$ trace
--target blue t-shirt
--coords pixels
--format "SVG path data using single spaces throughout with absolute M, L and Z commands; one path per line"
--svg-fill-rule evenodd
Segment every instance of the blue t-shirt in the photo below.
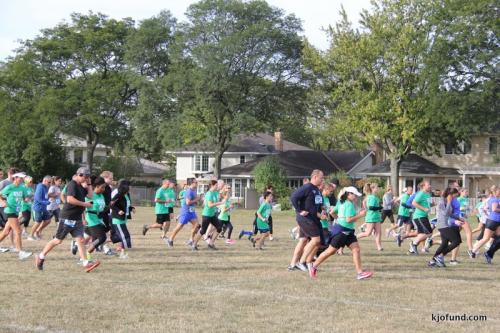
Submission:
M 500 199 L 496 197 L 492 197 L 488 199 L 487 204 L 488 217 L 487 218 L 492 221 L 499 222 L 500 222 L 500 213 L 493 211 L 493 204 L 496 203 L 497 203 L 497 208 L 500 204 Z
M 49 188 L 42 183 L 38 183 L 40 184 L 37 184 L 34 196 L 33 206 L 33 210 L 39 212 L 43 212 L 47 211 L 47 207 L 50 203 L 48 195 L 48 192 Z
M 191 200 L 195 200 L 197 196 L 197 191 L 194 189 L 188 188 L 190 189 L 187 189 L 184 195 L 183 202 L 184 204 L 182 205 L 180 214 L 185 215 L 183 214 L 193 213 L 195 212 L 196 204 L 197 203 L 193 203 L 189 205 L 187 203 L 187 199 Z
M 451 204 L 452 210 L 451 215 L 457 217 L 461 216 L 461 212 L 460 210 L 461 206 L 460 203 L 457 198 L 453 198 L 451 202 Z M 460 225 L 455 222 L 457 221 L 455 218 L 451 217 L 448 220 L 448 225 L 451 227 L 457 227 Z

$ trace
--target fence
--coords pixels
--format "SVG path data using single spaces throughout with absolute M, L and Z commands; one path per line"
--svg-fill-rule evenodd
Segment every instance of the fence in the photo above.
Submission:
M 143 186 L 132 186 L 130 189 L 130 194 L 134 205 L 139 206 L 152 206 L 154 203 L 156 188 L 145 187 Z

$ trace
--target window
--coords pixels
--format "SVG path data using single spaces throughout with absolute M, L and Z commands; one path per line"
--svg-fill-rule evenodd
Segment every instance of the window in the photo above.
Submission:
M 208 184 L 198 184 L 197 191 L 198 194 L 203 194 L 207 192 L 209 188 Z
M 207 155 L 195 155 L 194 158 L 194 171 L 204 172 L 208 172 L 209 170 L 208 165 L 209 167 L 209 156 Z
M 445 146 L 445 154 L 449 155 L 454 154 L 470 154 L 472 149 L 472 147 L 471 142 L 470 142 L 463 141 L 458 143 L 458 145 L 451 143 L 446 143 Z
M 299 188 L 300 186 L 300 180 L 296 179 L 292 180 L 288 180 L 288 187 L 291 188 Z
M 498 138 L 496 137 L 490 137 L 489 140 L 489 154 L 496 155 L 498 152 Z
M 242 164 L 246 162 L 245 155 L 241 155 L 240 158 L 240 164 Z
M 243 197 L 243 191 L 242 180 L 240 179 L 234 179 L 234 186 L 233 193 L 233 197 Z
M 79 164 L 80 164 L 84 163 L 83 158 L 83 150 L 79 149 L 75 149 L 74 152 L 74 163 Z
M 448 143 L 446 144 L 445 145 L 445 154 L 449 154 L 447 155 L 453 154 L 453 144 Z
M 462 142 L 460 145 L 461 150 L 462 154 L 470 154 L 472 149 L 472 147 L 471 142 Z

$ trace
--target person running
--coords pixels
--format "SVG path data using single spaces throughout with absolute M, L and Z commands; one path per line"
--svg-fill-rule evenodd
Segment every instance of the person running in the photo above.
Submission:
M 331 206 L 330 197 L 334 189 L 333 184 L 329 183 L 324 185 L 322 189 L 323 203 L 321 213 L 320 221 L 322 229 L 323 237 L 323 242 L 318 249 L 317 254 L 318 255 L 328 247 L 329 237 L 330 219 L 333 215 L 334 211 L 333 211 L 335 207 Z
M 100 176 L 105 180 L 106 185 L 104 190 L 103 195 L 105 201 L 105 205 L 107 209 L 101 212 L 99 216 L 103 222 L 109 240 L 111 237 L 111 220 L 112 222 L 111 213 L 111 203 L 113 188 L 112 190 L 112 185 L 114 180 L 114 176 L 113 172 L 105 170 L 101 172 Z M 102 247 L 103 252 L 107 255 L 115 255 L 116 253 L 110 248 L 105 244 Z
M 87 197 L 85 198 L 85 202 L 92 202 L 92 207 L 85 208 L 85 215 L 86 226 L 85 231 L 91 238 L 91 242 L 87 249 L 87 260 L 91 261 L 94 250 L 105 243 L 107 239 L 106 228 L 100 213 L 110 209 L 106 206 L 106 202 L 103 194 L 107 185 L 103 177 L 93 177 L 92 181 L 93 195 L 91 199 Z
M 264 200 L 257 211 L 257 226 L 260 233 L 260 236 L 253 239 L 252 242 L 255 249 L 259 250 L 263 250 L 264 241 L 270 234 L 270 227 L 269 223 L 268 223 L 272 208 L 271 204 L 273 197 L 272 192 L 267 192 L 263 194 Z
M 463 218 L 464 216 L 464 223 L 460 226 L 464 230 L 466 237 L 467 249 L 467 253 L 472 259 L 473 253 L 472 255 L 473 243 L 472 228 L 467 220 L 468 217 L 471 211 L 470 207 L 470 203 L 468 195 L 468 190 L 463 187 L 460 191 L 460 195 L 457 199 L 460 205 L 460 213 Z M 458 253 L 458 246 L 455 250 L 454 257 L 456 257 Z
M 393 231 L 396 227 L 396 226 L 393 214 L 393 204 L 395 203 L 396 199 L 393 194 L 391 185 L 387 185 L 386 190 L 386 191 L 383 196 L 382 201 L 382 207 L 383 207 L 381 219 L 381 223 L 384 223 L 386 218 L 389 218 L 391 225 L 390 227 L 386 229 L 386 237 L 389 237 Z
M 397 224 L 399 228 L 404 228 L 404 234 L 409 235 L 413 226 L 411 217 L 412 213 L 412 206 L 406 204 L 413 193 L 413 186 L 408 186 L 403 194 L 400 199 L 400 205 L 398 211 L 398 224 Z M 399 248 L 404 240 L 401 235 L 401 231 L 396 233 L 396 242 Z
M 49 188 L 52 180 L 52 176 L 45 176 L 42 181 L 42 182 L 37 185 L 35 192 L 33 205 L 34 217 L 34 224 L 31 230 L 30 237 L 29 235 L 28 240 L 41 240 L 41 233 L 46 226 L 50 223 L 51 216 L 47 209 L 47 207 L 50 203 L 48 195 Z
M 460 245 L 461 241 L 460 230 L 460 226 L 464 223 L 464 219 L 460 213 L 460 204 L 457 198 L 460 192 L 455 188 L 447 188 L 443 193 L 437 207 L 437 220 L 436 227 L 439 231 L 441 238 L 441 243 L 431 260 L 429 261 L 428 266 L 432 267 L 436 266 L 441 267 L 445 267 L 444 255 L 445 256 Z
M 167 237 L 167 244 L 169 247 L 173 247 L 175 238 L 179 232 L 186 224 L 191 223 L 192 227 L 190 242 L 187 244 L 192 247 L 192 250 L 197 250 L 194 245 L 193 242 L 196 233 L 199 227 L 199 225 L 196 213 L 196 206 L 200 199 L 200 198 L 197 194 L 197 186 L 198 184 L 196 179 L 191 179 L 190 181 L 188 190 L 186 190 L 184 199 L 184 203 L 181 208 L 181 210 L 176 228 L 175 228 L 170 236 L 171 237 Z
M 25 176 L 24 182 L 27 192 L 27 198 L 23 202 L 21 210 L 21 215 L 20 225 L 23 226 L 22 233 L 22 237 L 28 237 L 27 231 L 31 218 L 32 205 L 34 193 L 33 186 L 33 178 L 30 176 Z
M 365 219 L 366 226 L 366 230 L 358 235 L 356 239 L 359 239 L 370 236 L 373 231 L 375 238 L 375 243 L 378 251 L 383 251 L 381 240 L 381 225 L 382 217 L 381 212 L 383 208 L 380 204 L 380 200 L 377 196 L 378 189 L 378 184 L 374 183 L 373 184 L 369 184 L 370 188 L 369 194 L 366 199 L 366 210 L 367 208 Z
M 28 194 L 27 190 L 23 183 L 23 179 L 27 176 L 23 173 L 16 173 L 12 175 L 13 182 L 5 187 L 1 191 L 0 200 L 3 204 L 5 213 L 7 218 L 7 222 L 5 227 L 0 234 L 0 243 L 13 231 L 14 233 L 14 242 L 15 250 L 10 252 L 17 252 L 20 260 L 24 260 L 33 254 L 27 251 L 23 251 L 22 246 L 21 228 L 18 219 L 21 213 L 21 208 L 24 200 L 27 198 Z
M 121 180 L 118 185 L 117 189 L 114 192 L 111 203 L 112 217 L 112 224 L 111 239 L 114 244 L 118 244 L 118 250 L 120 259 L 128 259 L 129 257 L 126 250 L 132 248 L 131 237 L 127 225 L 128 220 L 131 218 L 131 213 L 133 209 L 129 194 L 130 186 L 130 182 L 126 180 Z
M 413 222 L 417 230 L 417 234 L 413 241 L 410 244 L 410 252 L 418 255 L 418 244 L 423 241 L 427 238 L 432 235 L 432 228 L 429 221 L 429 214 L 430 210 L 433 205 L 430 192 L 431 192 L 431 187 L 429 181 L 424 181 L 420 187 L 421 191 L 417 193 L 412 203 L 415 208 L 415 211 L 413 215 Z
M 7 170 L 7 178 L 3 180 L 3 172 L 2 175 L 2 181 L 0 181 L 0 192 L 7 186 L 13 183 L 13 175 L 19 172 L 20 171 L 16 168 L 12 167 Z M 2 227 L 2 231 L 5 227 L 8 219 L 6 214 L 4 211 L 5 207 L 5 203 L 4 201 L 0 201 L 0 226 Z
M 493 185 L 490 189 L 490 195 L 486 203 L 487 217 L 484 234 L 482 239 L 476 243 L 473 249 L 473 258 L 475 258 L 478 253 L 480 248 L 484 245 L 491 239 L 493 239 L 493 242 L 488 250 L 484 254 L 485 259 L 488 264 L 491 264 L 494 254 L 500 246 L 500 189 Z
M 264 194 L 268 192 L 273 193 L 274 189 L 273 185 L 268 184 L 265 189 L 263 193 L 259 198 L 259 207 L 261 206 L 265 199 L 264 198 Z M 253 223 L 253 236 L 255 236 L 258 234 L 257 219 L 257 215 L 255 212 L 255 217 Z M 272 217 L 271 215 L 268 223 L 270 227 L 270 240 L 273 240 L 273 228 Z
M 100 265 L 100 261 L 91 261 L 87 260 L 84 239 L 84 227 L 82 219 L 82 215 L 85 208 L 94 206 L 92 202 L 85 202 L 85 197 L 89 198 L 93 198 L 93 190 L 90 181 L 90 172 L 88 168 L 84 167 L 79 167 L 73 180 L 67 184 L 66 201 L 61 211 L 60 220 L 55 237 L 47 243 L 41 252 L 35 258 L 35 265 L 40 271 L 44 269 L 44 263 L 49 252 L 62 243 L 69 233 L 74 238 L 77 244 L 79 255 L 85 271 L 90 272 Z
M 175 204 L 175 193 L 173 199 L 169 194 L 170 186 L 171 182 L 167 179 L 163 179 L 162 186 L 158 188 L 155 194 L 155 205 L 156 223 L 148 225 L 143 225 L 142 233 L 144 237 L 149 229 L 162 229 L 162 234 L 161 239 L 166 240 L 166 235 L 169 229 L 171 220 L 170 204 Z
M 473 212 L 476 216 L 478 221 L 478 225 L 476 229 L 472 230 L 473 234 L 477 232 L 479 232 L 479 233 L 476 239 L 476 242 L 482 239 L 483 238 L 487 216 L 486 203 L 487 205 L 488 196 L 482 194 L 478 196 L 478 203 L 477 203 Z
M 296 213 L 296 220 L 300 228 L 299 235 L 299 240 L 295 248 L 288 270 L 293 270 L 297 268 L 305 272 L 311 269 L 314 256 L 320 244 L 323 236 L 320 220 L 320 209 L 323 202 L 323 198 L 318 186 L 320 186 L 324 180 L 324 175 L 321 170 L 315 169 L 312 173 L 309 182 L 298 189 L 291 195 L 291 201 Z
M 350 187 L 345 188 L 344 192 L 340 198 L 340 204 L 338 210 L 337 224 L 334 224 L 328 248 L 314 261 L 309 272 L 310 277 L 314 279 L 317 277 L 317 268 L 329 257 L 336 253 L 338 249 L 348 246 L 352 250 L 353 260 L 358 280 L 366 279 L 373 276 L 373 272 L 369 271 L 365 271 L 362 269 L 360 249 L 359 244 L 355 235 L 355 231 L 354 222 L 365 216 L 366 211 L 363 209 L 357 213 L 355 206 L 356 197 L 360 197 L 361 193 L 354 187 L 350 186 Z
M 217 207 L 223 203 L 219 199 L 219 194 L 217 191 L 217 181 L 213 179 L 210 183 L 209 191 L 205 194 L 204 201 L 204 207 L 202 213 L 202 223 L 201 228 L 199 232 L 195 237 L 193 241 L 193 249 L 197 251 L 197 245 L 200 238 L 207 233 L 208 225 L 212 225 L 216 230 L 209 239 L 208 244 L 208 248 L 212 250 L 217 250 L 214 243 L 222 229 L 222 227 L 217 218 Z
M 222 194 L 222 203 L 220 207 L 220 212 L 218 216 L 219 221 L 222 225 L 223 233 L 226 229 L 228 233 L 225 243 L 229 245 L 234 245 L 235 241 L 231 239 L 232 232 L 233 230 L 233 226 L 230 220 L 230 214 L 234 207 L 234 204 L 232 204 L 230 199 L 231 193 L 227 188 Z
M 61 200 L 60 195 L 61 197 L 61 190 L 60 186 L 62 185 L 62 178 L 58 176 L 54 176 L 52 179 L 52 183 L 48 190 L 49 204 L 47 207 L 47 209 L 50 215 L 50 219 L 54 218 L 56 224 L 59 224 L 60 208 Z

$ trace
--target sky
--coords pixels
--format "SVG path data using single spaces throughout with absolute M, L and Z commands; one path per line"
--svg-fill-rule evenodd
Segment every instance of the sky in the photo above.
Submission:
M 64 21 L 69 21 L 71 12 L 87 13 L 91 10 L 95 13 L 100 12 L 116 19 L 130 17 L 137 22 L 143 19 L 157 15 L 161 10 L 170 10 L 179 21 L 185 21 L 184 14 L 189 5 L 198 1 L 188 0 L 54 0 L 0 0 L 0 61 L 14 54 L 13 50 L 19 46 L 18 40 L 33 39 L 41 29 L 53 27 Z M 364 8 L 370 8 L 370 0 L 266 0 L 270 5 L 281 8 L 288 14 L 294 14 L 302 20 L 304 34 L 315 47 L 324 50 L 328 48 L 328 37 L 322 29 L 335 24 L 339 17 L 339 10 L 343 4 L 350 20 L 355 24 L 359 19 L 359 12 Z

